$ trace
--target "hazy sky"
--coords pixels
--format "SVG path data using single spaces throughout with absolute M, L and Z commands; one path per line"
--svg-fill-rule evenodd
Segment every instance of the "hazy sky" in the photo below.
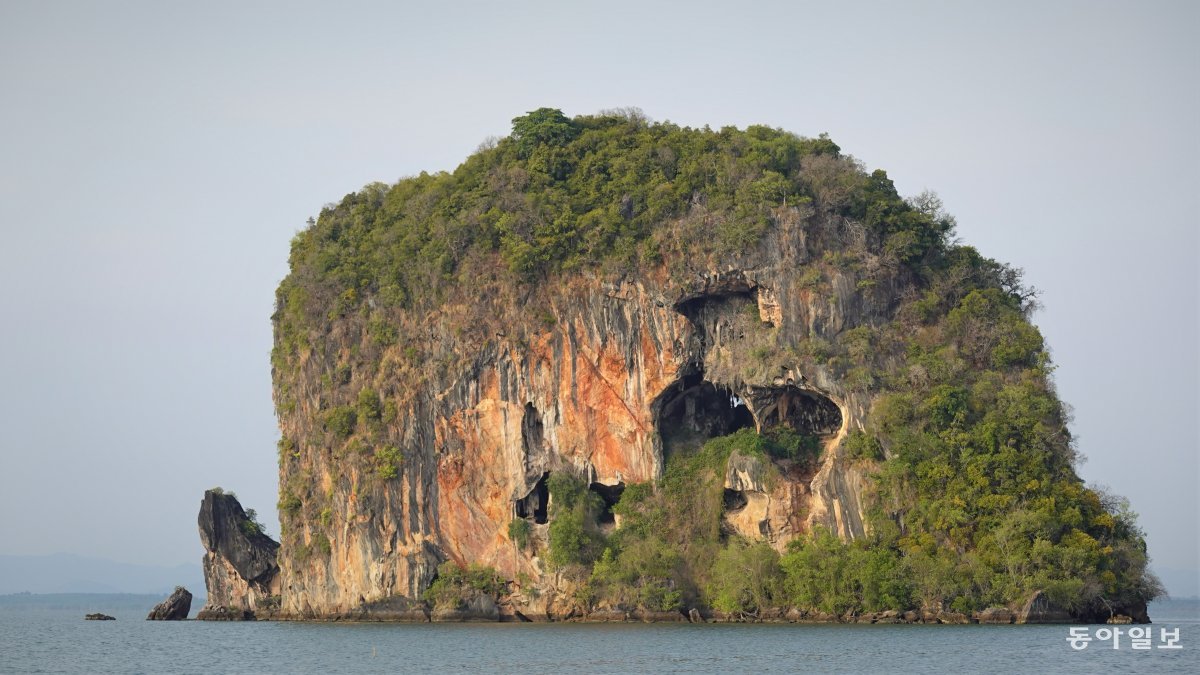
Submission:
M 1046 306 L 1035 318 L 1053 349 L 1059 393 L 1075 409 L 1083 477 L 1129 497 L 1148 534 L 1150 553 L 1174 594 L 1196 594 L 1198 560 L 1197 219 L 1200 178 L 1198 4 L 1187 2 L 778 2 L 480 2 L 476 3 L 54 2 L 1 0 L 0 5 L 0 522 L 0 554 L 68 552 L 161 565 L 198 561 L 202 551 L 194 521 L 205 487 L 233 489 L 277 531 L 275 424 L 270 395 L 269 357 L 274 288 L 285 273 L 289 240 L 310 215 L 369 182 L 455 167 L 487 136 L 507 134 L 511 118 L 544 105 L 577 115 L 620 106 L 640 106 L 651 118 L 695 126 L 763 123 L 811 136 L 824 132 L 871 168 L 886 168 L 904 195 L 935 189 L 958 220 L 960 238 L 990 256 L 1024 268 Z

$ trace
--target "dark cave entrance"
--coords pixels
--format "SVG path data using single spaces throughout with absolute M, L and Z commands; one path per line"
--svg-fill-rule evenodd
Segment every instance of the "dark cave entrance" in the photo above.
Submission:
M 544 472 L 527 495 L 514 501 L 514 513 L 516 517 L 532 521 L 536 524 L 545 524 L 547 520 L 549 494 L 547 483 L 549 472 Z M 544 433 L 541 415 L 532 402 L 527 402 L 524 408 L 521 425 L 522 442 L 526 463 L 542 454 L 544 447 Z
M 542 450 L 544 439 L 543 424 L 541 420 L 541 414 L 531 402 L 525 404 L 521 429 L 523 446 L 527 458 L 537 454 Z
M 532 519 L 535 524 L 547 524 L 547 514 L 549 495 L 547 484 L 549 472 L 545 472 L 526 497 L 514 501 L 514 512 L 516 517 L 528 520 Z
M 624 482 L 612 486 L 597 482 L 589 483 L 589 490 L 597 494 L 603 500 L 603 508 L 597 515 L 597 523 L 602 526 L 611 525 L 615 525 L 615 515 L 612 508 L 618 503 L 625 488 Z
M 747 304 L 754 304 L 757 308 L 757 300 L 755 294 L 746 283 L 719 294 L 705 294 L 679 302 L 674 306 L 675 310 L 689 319 L 693 325 L 702 328 L 720 318 L 725 314 L 738 311 Z
M 757 389 L 751 395 L 754 406 L 758 413 L 762 429 L 777 426 L 786 426 L 804 435 L 820 437 L 835 434 L 840 430 L 842 423 L 842 415 L 838 406 L 830 399 L 819 393 L 789 385 L 788 386 Z
M 730 513 L 739 511 L 748 505 L 748 499 L 746 494 L 742 491 L 725 488 L 723 494 L 723 505 L 725 513 Z
M 656 404 L 656 426 L 663 444 L 664 456 L 681 449 L 699 446 L 709 439 L 730 434 L 742 428 L 756 428 L 755 419 L 748 407 L 729 390 L 704 380 L 701 373 L 695 372 L 683 377 L 671 388 L 661 394 Z

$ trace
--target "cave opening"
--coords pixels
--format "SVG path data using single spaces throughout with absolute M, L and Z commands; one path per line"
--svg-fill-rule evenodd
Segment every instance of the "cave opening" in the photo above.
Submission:
M 746 304 L 751 303 L 757 306 L 757 300 L 755 294 L 747 283 L 718 294 L 705 294 L 675 303 L 675 310 L 686 317 L 697 327 L 702 327 L 723 313 L 735 312 Z
M 624 482 L 620 482 L 615 485 L 608 485 L 597 482 L 593 482 L 588 485 L 590 490 L 598 495 L 603 502 L 603 507 L 597 515 L 597 523 L 601 525 L 611 525 L 615 524 L 615 515 L 612 508 L 618 503 L 625 488 Z
M 723 494 L 723 504 L 725 513 L 730 513 L 739 511 L 748 505 L 748 499 L 746 495 L 743 491 L 725 488 Z
M 532 402 L 527 402 L 524 408 L 521 429 L 523 446 L 527 458 L 539 454 L 543 446 L 544 438 L 543 424 L 540 413 Z
M 839 407 L 830 399 L 816 392 L 789 385 L 782 387 L 775 387 L 756 392 L 753 396 L 756 409 L 759 413 L 762 428 L 777 426 L 786 426 L 804 435 L 820 437 L 836 434 L 842 426 L 842 415 Z
M 547 523 L 549 492 L 547 485 L 549 472 L 544 472 L 530 492 L 523 498 L 515 500 L 514 505 L 515 517 L 530 520 L 537 524 L 543 524 Z
M 656 425 L 663 444 L 664 456 L 682 449 L 698 447 L 709 439 L 727 435 L 743 428 L 756 428 L 755 419 L 749 408 L 728 389 L 704 380 L 701 372 L 697 371 L 685 375 L 672 387 L 659 396 L 657 403 Z

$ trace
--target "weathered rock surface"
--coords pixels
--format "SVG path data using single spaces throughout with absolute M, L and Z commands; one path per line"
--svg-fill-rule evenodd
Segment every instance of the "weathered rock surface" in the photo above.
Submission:
M 1094 603 L 1077 611 L 1073 618 L 1074 622 L 1099 624 L 1110 623 L 1127 623 L 1144 624 L 1151 623 L 1145 602 L 1136 602 L 1125 605 L 1108 606 L 1102 603 Z
M 153 608 L 147 617 L 147 620 L 182 620 L 186 619 L 190 611 L 193 595 L 182 586 L 175 588 L 174 592 L 165 600 Z
M 977 613 L 976 618 L 979 624 L 1010 624 L 1014 622 L 1015 616 L 1014 612 L 1006 607 L 989 607 Z
M 1059 623 L 1072 623 L 1072 618 L 1069 612 L 1053 603 L 1044 592 L 1039 590 L 1033 593 L 1026 602 L 1016 614 L 1015 623 L 1022 624 Z
M 428 623 L 431 619 L 429 610 L 423 603 L 414 601 L 403 597 L 393 597 L 376 601 L 368 605 L 364 605 L 344 618 L 366 621 L 384 621 Z
M 948 612 L 945 611 L 936 613 L 935 617 L 931 619 L 928 615 L 924 619 L 924 623 L 935 623 L 955 625 L 961 625 L 970 623 L 970 617 L 964 614 L 956 612 Z
M 433 622 L 472 622 L 479 621 L 492 622 L 500 620 L 500 611 L 493 597 L 483 594 L 479 594 L 456 607 L 443 607 L 435 608 L 430 617 Z
M 204 495 L 198 518 L 201 540 L 206 549 L 203 564 L 208 595 L 206 605 L 196 617 L 202 620 L 249 620 L 274 616 L 279 610 L 279 567 L 276 561 L 279 544 L 262 533 L 247 515 L 235 496 L 210 489 Z
M 84 616 L 85 620 L 90 620 L 111 621 L 116 618 L 102 613 L 91 613 Z
M 778 258 L 759 269 L 700 274 L 685 287 L 648 279 L 616 284 L 582 280 L 559 289 L 549 300 L 554 316 L 531 326 L 523 307 L 485 297 L 473 311 L 491 315 L 501 339 L 479 346 L 459 373 L 426 381 L 411 392 L 407 381 L 349 369 L 347 389 L 374 387 L 391 400 L 408 401 L 376 433 L 403 450 L 403 466 L 394 479 L 380 480 L 375 466 L 327 445 L 321 397 L 296 394 L 317 390 L 337 365 L 314 358 L 299 372 L 285 374 L 288 400 L 280 412 L 282 433 L 292 449 L 281 461 L 281 490 L 301 504 L 296 519 L 284 515 L 287 531 L 280 557 L 283 616 L 340 617 L 387 597 L 420 598 L 443 559 L 489 565 L 511 580 L 523 574 L 535 580 L 540 592 L 515 611 L 561 617 L 572 613 L 570 596 L 561 605 L 537 551 L 546 537 L 542 492 L 547 475 L 565 471 L 604 488 L 657 479 L 673 444 L 693 442 L 748 426 L 787 423 L 819 436 L 825 447 L 819 464 L 804 471 L 786 472 L 769 486 L 754 478 L 750 464 L 732 468 L 730 490 L 743 492 L 747 506 L 728 520 L 734 530 L 782 549 L 788 541 L 819 524 L 846 539 L 865 535 L 863 466 L 844 460 L 838 444 L 848 429 L 860 427 L 871 401 L 849 390 L 832 372 L 820 365 L 804 373 L 780 367 L 747 381 L 743 366 L 753 342 L 744 336 L 776 326 L 804 334 L 834 334 L 888 308 L 865 305 L 855 292 L 836 304 L 799 288 L 795 232 L 782 232 Z M 516 547 L 506 533 L 514 516 L 530 520 L 532 546 Z M 366 338 L 339 324 L 331 336 L 347 349 Z M 447 360 L 463 359 L 447 337 Z M 854 286 L 834 271 L 834 288 Z

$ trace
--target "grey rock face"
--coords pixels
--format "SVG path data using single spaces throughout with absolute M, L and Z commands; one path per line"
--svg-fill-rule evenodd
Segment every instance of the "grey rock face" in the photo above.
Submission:
M 494 599 L 487 595 L 481 594 L 472 598 L 458 607 L 452 608 L 436 608 L 432 614 L 432 622 L 461 622 L 480 621 L 491 622 L 500 620 L 499 610 Z
M 978 622 L 982 624 L 1009 624 L 1013 623 L 1015 617 L 1013 612 L 1009 609 L 1005 607 L 989 607 L 978 613 L 977 618 Z
M 183 587 L 178 586 L 168 598 L 154 608 L 147 617 L 147 620 L 181 620 L 186 619 L 190 610 L 193 595 Z
M 258 527 L 247 515 L 235 496 L 214 490 L 207 490 L 197 517 L 201 540 L 207 551 L 203 560 L 206 587 L 208 592 L 207 604 L 197 617 L 202 620 L 253 620 L 261 614 L 270 615 L 278 610 L 278 565 L 276 561 L 279 544 L 261 532 Z
M 205 494 L 198 518 L 198 522 L 202 543 L 208 551 L 218 553 L 229 562 L 243 579 L 250 581 L 261 580 L 277 572 L 276 553 L 280 544 L 246 524 L 251 521 L 234 495 L 208 490 Z

